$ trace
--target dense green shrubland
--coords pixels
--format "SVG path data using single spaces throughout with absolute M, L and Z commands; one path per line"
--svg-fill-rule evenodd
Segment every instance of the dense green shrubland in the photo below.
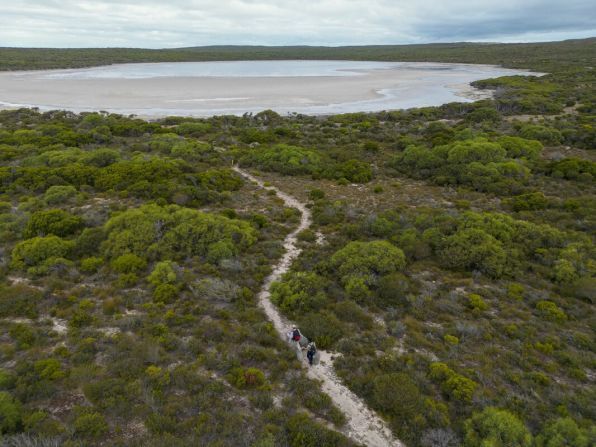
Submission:
M 0 431 L 8 442 L 53 442 L 68 445 L 350 445 L 330 427 L 342 427 L 343 416 L 313 382 L 308 381 L 257 305 L 255 297 L 274 260 L 282 254 L 281 239 L 298 223 L 297 213 L 243 180 L 229 167 L 234 160 L 307 202 L 313 214 L 315 227 L 298 235 L 303 252 L 289 273 L 273 286 L 273 301 L 321 348 L 339 351 L 334 367 L 347 385 L 383 416 L 406 445 L 426 447 L 507 443 L 512 446 L 594 445 L 595 396 L 592 384 L 595 365 L 593 311 L 596 287 L 593 236 L 595 221 L 593 72 L 592 41 L 554 44 L 424 47 L 407 57 L 454 61 L 502 62 L 551 72 L 544 77 L 509 77 L 478 82 L 482 88 L 497 88 L 494 100 L 371 114 L 358 113 L 327 117 L 281 116 L 271 111 L 241 117 L 227 116 L 199 119 L 171 117 L 155 123 L 104 113 L 39 112 L 25 109 L 0 112 L 0 327 Z M 52 63 L 82 65 L 66 51 Z M 85 62 L 119 61 L 108 50 Z M 20 67 L 16 51 L 4 62 Z M 316 246 L 317 232 L 325 234 L 325 244 Z M 121 50 L 118 56 L 127 60 L 135 51 Z M 311 49 L 321 55 L 333 50 Z

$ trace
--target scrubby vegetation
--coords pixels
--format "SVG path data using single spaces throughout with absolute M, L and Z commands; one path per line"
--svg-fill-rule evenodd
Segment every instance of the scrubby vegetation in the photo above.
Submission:
M 294 353 L 285 346 L 256 305 L 255 295 L 271 266 L 271 259 L 281 254 L 281 240 L 296 222 L 296 211 L 285 208 L 277 198 L 255 189 L 229 168 L 231 157 L 212 144 L 182 135 L 205 131 L 205 126 L 182 126 L 173 133 L 168 127 L 123 117 L 100 114 L 39 113 L 24 110 L 0 113 L 3 158 L 0 232 L 2 243 L 0 322 L 2 328 L 0 382 L 0 429 L 3 442 L 61 445 L 321 445 L 351 445 L 347 439 L 328 427 L 342 428 L 343 415 L 301 371 Z
M 44 445 L 208 445 L 292 446 L 351 445 L 340 431 L 344 416 L 306 375 L 257 306 L 255 297 L 274 260 L 282 254 L 281 240 L 298 222 L 297 210 L 285 208 L 278 198 L 244 181 L 230 167 L 233 161 L 309 204 L 315 225 L 298 236 L 303 252 L 288 274 L 272 287 L 272 300 L 322 349 L 336 351 L 335 369 L 346 384 L 388 421 L 395 434 L 409 446 L 590 446 L 596 442 L 594 303 L 596 287 L 594 245 L 595 188 L 593 42 L 482 47 L 481 61 L 550 71 L 545 77 L 510 77 L 478 82 L 479 87 L 497 89 L 494 100 L 402 111 L 322 117 L 280 116 L 274 112 L 203 119 L 169 117 L 157 123 L 102 113 L 0 111 L 0 327 L 0 430 L 6 445 L 28 442 Z M 436 60 L 469 61 L 478 47 L 433 49 Z

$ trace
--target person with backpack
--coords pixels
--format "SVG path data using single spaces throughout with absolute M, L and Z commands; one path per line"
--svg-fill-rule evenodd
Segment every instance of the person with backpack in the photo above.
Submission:
M 311 367 L 313 365 L 315 356 L 317 351 L 316 346 L 314 342 L 310 342 L 307 349 L 307 356 L 309 364 Z
M 291 340 L 297 343 L 299 343 L 302 337 L 302 335 L 299 330 L 296 326 L 293 326 L 291 333 L 292 332 Z

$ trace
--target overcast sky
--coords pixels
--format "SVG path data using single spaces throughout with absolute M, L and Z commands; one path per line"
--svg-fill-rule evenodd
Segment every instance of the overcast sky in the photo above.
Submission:
M 41 47 L 141 47 L 158 48 L 226 44 L 288 45 L 327 45 L 396 44 L 465 41 L 487 41 L 518 42 L 557 40 L 596 36 L 596 2 L 592 0 L 0 0 L 0 46 Z

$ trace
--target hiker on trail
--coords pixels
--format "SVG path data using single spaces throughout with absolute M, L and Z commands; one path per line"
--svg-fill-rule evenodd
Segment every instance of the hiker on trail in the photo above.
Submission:
M 308 344 L 307 352 L 307 356 L 309 363 L 309 365 L 313 366 L 314 358 L 315 356 L 317 351 L 316 346 L 314 342 L 312 342 Z
M 302 337 L 302 335 L 299 330 L 296 326 L 294 326 L 292 327 L 291 336 L 291 341 L 293 341 L 297 343 L 299 343 Z

